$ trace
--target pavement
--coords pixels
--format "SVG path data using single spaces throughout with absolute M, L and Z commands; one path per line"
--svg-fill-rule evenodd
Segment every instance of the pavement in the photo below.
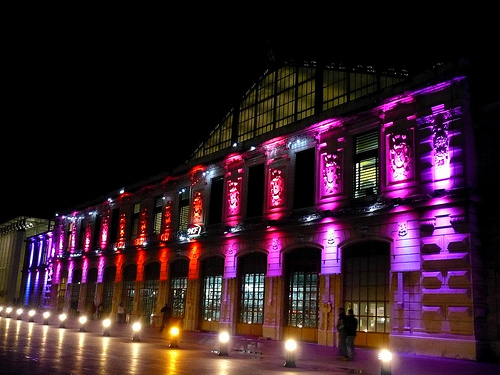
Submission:
M 379 350 L 375 349 L 356 348 L 356 358 L 351 361 L 344 361 L 338 354 L 338 348 L 310 343 L 299 342 L 297 348 L 294 360 L 290 361 L 286 353 L 284 341 L 245 336 L 232 336 L 227 347 L 227 358 L 244 359 L 252 359 L 257 373 L 265 373 L 266 369 L 274 372 L 278 366 L 287 367 L 294 362 L 293 373 L 343 374 L 392 375 L 441 375 L 445 374 L 462 375 L 500 375 L 500 362 L 482 362 L 398 353 L 393 353 L 393 358 L 389 366 L 385 364 L 383 366 L 378 358 Z M 206 350 L 218 355 L 221 349 L 217 333 L 183 331 L 180 336 L 178 344 L 180 348 L 195 348 L 199 350 Z M 144 340 L 169 340 L 167 332 L 160 333 L 158 328 L 151 326 L 146 326 L 142 335 Z
M 155 360 L 166 355 L 173 360 L 171 367 L 175 367 L 175 358 L 178 358 L 177 368 L 168 373 L 175 374 L 229 374 L 236 373 L 240 375 L 253 374 L 295 374 L 308 375 L 312 374 L 421 375 L 441 375 L 445 374 L 462 375 L 500 375 L 500 363 L 474 361 L 395 353 L 389 367 L 382 368 L 377 349 L 356 348 L 356 358 L 352 361 L 344 361 L 339 357 L 337 348 L 309 343 L 299 342 L 294 356 L 286 355 L 284 341 L 244 336 L 231 336 L 227 346 L 227 355 L 223 355 L 217 333 L 182 331 L 175 346 L 166 330 L 160 333 L 158 327 L 148 325 L 143 327 L 138 337 L 141 347 L 151 355 L 145 362 L 141 371 L 135 368 L 141 374 L 166 373 L 163 366 L 160 371 L 155 370 Z M 133 340 L 132 324 L 113 324 L 110 329 L 110 336 L 121 350 L 127 350 L 125 345 Z M 89 341 L 84 344 L 89 345 L 102 334 L 102 325 L 100 320 L 89 320 L 86 325 L 85 331 L 91 334 Z M 79 323 L 75 317 L 70 317 L 65 324 L 68 332 L 79 332 Z M 95 352 L 91 350 L 86 358 L 86 365 L 92 366 L 99 362 L 91 359 Z M 56 316 L 51 316 L 49 326 L 56 328 L 59 324 Z M 181 359 L 194 362 L 180 367 Z M 82 370 L 70 373 L 96 373 L 95 371 L 87 372 Z M 70 335 L 65 339 L 67 344 L 71 344 Z M 36 318 L 35 323 L 42 324 L 41 318 Z M 113 366 L 122 365 L 111 360 Z M 4 341 L 8 341 L 6 331 Z M 195 362 L 202 363 L 201 368 Z

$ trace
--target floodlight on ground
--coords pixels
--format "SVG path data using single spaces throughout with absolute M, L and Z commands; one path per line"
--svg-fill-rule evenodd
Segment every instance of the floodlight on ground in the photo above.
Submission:
M 67 315 L 63 313 L 59 315 L 60 326 L 58 327 L 62 328 L 65 328 L 65 322 L 67 318 Z
M 34 322 L 34 317 L 36 313 L 37 312 L 33 309 L 31 309 L 28 313 L 29 318 L 29 322 Z
M 46 311 L 43 314 L 43 323 L 44 325 L 48 325 L 48 319 L 50 316 L 50 312 Z
M 381 375 L 391 375 L 391 368 L 392 354 L 389 350 L 385 349 L 381 349 L 378 355 L 378 359 L 380 360 L 381 366 Z
M 132 324 L 133 334 L 132 340 L 135 341 L 140 341 L 140 337 L 141 325 L 139 322 L 136 322 Z
M 105 319 L 104 319 L 102 323 L 103 327 L 103 336 L 110 336 L 110 333 L 111 319 L 107 318 Z
M 85 327 L 87 322 L 87 317 L 85 316 L 81 316 L 79 319 L 79 330 L 80 332 L 84 332 L 86 331 Z
M 285 341 L 285 352 L 286 350 L 285 358 L 285 362 L 284 367 L 292 367 L 292 368 L 296 367 L 295 359 L 296 353 L 297 345 L 296 341 L 292 339 L 289 339 Z
M 230 337 L 228 332 L 224 331 L 219 334 L 219 341 L 220 345 L 219 356 L 228 356 L 228 344 Z
M 21 320 L 21 316 L 23 312 L 23 309 L 22 308 L 18 308 L 16 311 L 17 316 L 17 320 Z
M 180 331 L 178 327 L 176 326 L 172 326 L 169 331 L 170 337 L 170 342 L 169 347 L 176 348 L 178 347 L 178 342 Z

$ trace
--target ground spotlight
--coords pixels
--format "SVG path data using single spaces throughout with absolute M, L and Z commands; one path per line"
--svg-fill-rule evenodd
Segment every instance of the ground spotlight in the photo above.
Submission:
M 169 347 L 176 348 L 178 347 L 178 340 L 180 332 L 179 328 L 177 326 L 173 326 L 169 331 L 170 337 L 170 342 Z
M 133 335 L 132 340 L 135 341 L 140 341 L 140 335 L 141 325 L 139 322 L 135 322 L 132 326 L 133 331 Z
M 81 332 L 85 332 L 85 326 L 87 322 L 87 317 L 85 316 L 81 316 L 79 319 L 79 325 L 80 323 L 79 330 Z
M 292 339 L 288 339 L 285 343 L 285 351 L 286 349 L 285 362 L 284 367 L 289 367 L 294 368 L 296 367 L 295 358 L 296 351 L 297 347 L 296 341 Z
M 50 312 L 46 311 L 43 314 L 43 323 L 44 325 L 48 325 L 49 323 L 48 324 L 48 319 L 50 316 Z
M 37 312 L 33 309 L 29 310 L 28 314 L 29 318 L 29 322 L 34 322 L 34 317 L 36 313 Z
M 111 319 L 107 318 L 108 319 L 104 319 L 102 323 L 103 325 L 103 331 L 102 335 L 105 336 L 110 336 L 110 333 Z
M 16 311 L 17 316 L 17 320 L 21 320 L 21 316 L 23 312 L 23 309 L 22 308 L 18 308 Z
M 7 307 L 6 310 L 6 315 L 7 313 L 6 317 L 8 318 L 11 318 L 11 313 L 13 309 L 12 307 Z
M 381 365 L 381 375 L 391 375 L 391 368 L 392 354 L 389 350 L 385 349 L 383 349 L 379 352 L 378 357 L 379 361 L 380 359 Z
M 59 327 L 61 328 L 65 328 L 65 322 L 67 318 L 67 315 L 63 313 L 59 315 L 60 325 Z
M 228 356 L 228 347 L 229 337 L 230 339 L 228 332 L 224 331 L 219 334 L 219 341 L 220 345 L 219 356 Z

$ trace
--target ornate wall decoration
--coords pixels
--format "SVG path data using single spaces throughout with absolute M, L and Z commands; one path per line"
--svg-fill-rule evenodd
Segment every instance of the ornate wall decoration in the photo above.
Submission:
M 284 180 L 282 176 L 282 169 L 273 169 L 269 172 L 271 173 L 270 184 L 270 201 L 272 207 L 276 207 L 282 205 L 284 202 Z
M 168 201 L 165 206 L 164 213 L 163 232 L 161 236 L 161 240 L 163 241 L 167 241 L 170 239 L 171 233 L 172 213 L 172 201 Z
M 389 155 L 389 164 L 392 181 L 401 181 L 406 180 L 412 177 L 412 145 L 409 143 L 410 139 L 407 139 L 407 135 L 403 134 L 393 134 L 390 136 Z
M 228 180 L 228 216 L 231 216 L 239 214 L 240 210 L 241 180 L 242 179 L 236 180 Z
M 322 158 L 321 162 L 322 167 L 323 189 L 323 195 L 329 195 L 339 193 L 341 189 L 341 183 L 340 185 L 341 177 L 341 167 L 340 158 L 338 154 L 332 153 L 326 153 L 322 154 Z
M 202 191 L 198 191 L 193 194 L 193 222 L 196 223 L 202 222 L 203 201 L 202 196 Z

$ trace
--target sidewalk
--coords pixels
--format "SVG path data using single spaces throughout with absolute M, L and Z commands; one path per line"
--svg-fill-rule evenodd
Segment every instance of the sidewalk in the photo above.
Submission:
M 378 350 L 356 348 L 356 360 L 345 362 L 339 358 L 337 348 L 302 342 L 298 344 L 295 359 L 296 368 L 289 369 L 292 373 L 339 374 L 356 374 L 377 375 L 381 373 L 381 365 L 378 359 Z M 394 353 L 391 365 L 391 375 L 441 375 L 445 374 L 462 375 L 500 375 L 500 363 L 480 362 Z M 229 340 L 227 360 L 252 360 L 256 372 L 265 373 L 283 370 L 283 365 L 285 361 L 284 341 L 259 339 L 243 336 L 234 336 Z M 179 349 L 189 349 L 205 351 L 216 355 L 220 349 L 218 335 L 214 333 L 183 331 L 180 336 L 178 345 Z M 156 326 L 143 326 L 140 335 L 140 342 L 163 345 L 167 348 L 170 340 L 166 329 L 161 334 Z M 132 324 L 118 324 L 114 323 L 111 328 L 111 337 L 133 337 Z M 89 332 L 102 332 L 101 320 L 88 321 L 86 329 Z M 78 329 L 78 322 L 76 318 L 69 318 L 66 324 L 67 328 Z M 55 319 L 50 325 L 56 325 Z

